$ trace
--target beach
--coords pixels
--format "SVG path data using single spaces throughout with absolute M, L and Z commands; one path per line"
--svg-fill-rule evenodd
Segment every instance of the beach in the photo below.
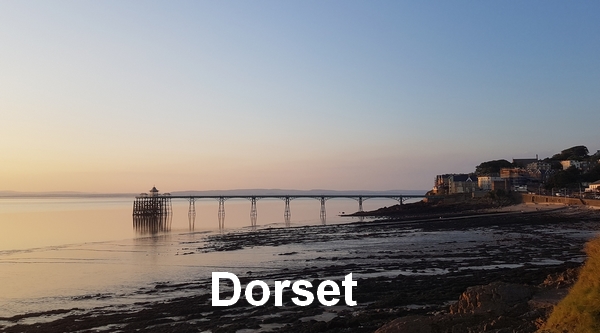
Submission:
M 243 286 L 251 280 L 260 279 L 272 285 L 275 280 L 309 280 L 314 287 L 327 278 L 339 282 L 351 272 L 358 285 L 352 291 L 358 306 L 339 305 L 327 308 L 317 302 L 305 307 L 296 306 L 290 300 L 292 292 L 284 292 L 282 307 L 274 306 L 272 298 L 263 306 L 252 307 L 242 298 L 234 306 L 214 308 L 210 302 L 210 280 L 206 277 L 184 283 L 166 281 L 138 290 L 139 295 L 151 295 L 156 298 L 119 306 L 107 306 L 88 309 L 67 308 L 13 316 L 0 319 L 6 332 L 99 332 L 134 332 L 140 330 L 148 332 L 373 332 L 396 318 L 412 315 L 429 315 L 448 312 L 448 304 L 454 303 L 467 288 L 499 281 L 532 286 L 542 283 L 548 275 L 579 267 L 584 261 L 583 245 L 600 231 L 600 216 L 597 210 L 555 206 L 522 205 L 498 210 L 422 219 L 392 220 L 381 219 L 369 222 L 287 228 L 264 228 L 257 231 L 240 230 L 208 235 L 204 238 L 176 245 L 179 250 L 171 255 L 190 257 L 214 254 L 224 254 L 241 258 L 261 258 L 256 265 L 232 266 L 230 270 L 239 277 Z M 100 294 L 88 297 L 111 297 Z

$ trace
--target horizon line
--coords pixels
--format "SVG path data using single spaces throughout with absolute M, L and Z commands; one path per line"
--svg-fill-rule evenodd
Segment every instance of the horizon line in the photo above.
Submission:
M 98 192 L 76 191 L 27 191 L 5 190 L 0 190 L 0 197 L 62 197 L 113 197 L 136 196 L 142 193 L 149 193 L 147 192 Z M 220 190 L 180 190 L 165 192 L 161 193 L 176 193 L 207 192 L 238 192 L 259 191 L 264 193 L 269 191 L 278 192 L 320 192 L 353 193 L 366 193 L 415 192 L 425 192 L 430 191 L 425 189 L 415 190 L 402 189 L 382 190 L 345 190 L 323 189 L 314 189 L 306 190 L 271 188 L 236 188 L 238 189 Z

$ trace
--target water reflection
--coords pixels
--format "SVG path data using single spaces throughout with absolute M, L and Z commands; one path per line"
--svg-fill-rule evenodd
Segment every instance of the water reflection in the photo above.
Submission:
M 136 232 L 142 235 L 152 235 L 165 232 L 169 232 L 171 230 L 172 216 L 171 214 L 159 214 L 155 215 L 133 215 L 133 225 Z

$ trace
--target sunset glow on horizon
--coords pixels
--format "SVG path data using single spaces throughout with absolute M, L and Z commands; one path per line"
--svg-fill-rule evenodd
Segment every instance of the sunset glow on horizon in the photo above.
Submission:
M 0 191 L 144 192 L 154 185 L 162 191 L 260 188 L 358 190 L 430 190 L 436 174 L 470 172 L 486 160 L 550 156 L 574 145 L 586 145 L 592 154 L 600 149 L 600 79 L 600 2 L 522 1 L 485 2 L 335 1 L 248 2 L 240 1 L 101 1 L 0 1 L 0 153 Z

